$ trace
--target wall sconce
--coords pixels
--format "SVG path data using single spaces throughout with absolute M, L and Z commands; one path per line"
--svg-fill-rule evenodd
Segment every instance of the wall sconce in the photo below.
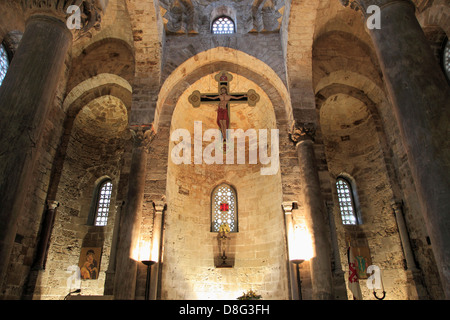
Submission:
M 145 291 L 145 300 L 149 300 L 149 295 L 151 279 L 151 266 L 155 264 L 157 262 L 150 260 L 143 260 L 142 263 L 147 266 L 147 273 Z
M 291 258 L 291 262 L 295 265 L 296 271 L 297 282 L 298 294 L 298 299 L 302 300 L 301 280 L 300 273 L 300 266 L 303 262 L 311 259 L 314 255 L 313 250 L 313 246 L 311 236 L 308 231 L 306 227 L 302 225 L 300 226 L 296 225 L 294 229 L 294 236 L 295 246 L 293 249 L 293 253 Z
M 297 225 L 294 229 L 294 236 L 295 244 L 294 253 L 291 258 L 297 260 L 299 259 L 304 260 L 310 260 L 314 255 L 313 243 L 309 232 L 306 226 L 302 225 Z

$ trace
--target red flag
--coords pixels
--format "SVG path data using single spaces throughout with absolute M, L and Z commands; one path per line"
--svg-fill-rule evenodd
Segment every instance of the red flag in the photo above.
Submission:
M 362 295 L 359 283 L 359 280 L 357 272 L 357 263 L 355 258 L 351 249 L 351 247 L 348 247 L 348 251 L 347 252 L 348 256 L 349 270 L 349 275 L 348 280 L 349 284 L 349 288 L 353 295 L 354 300 L 362 300 Z

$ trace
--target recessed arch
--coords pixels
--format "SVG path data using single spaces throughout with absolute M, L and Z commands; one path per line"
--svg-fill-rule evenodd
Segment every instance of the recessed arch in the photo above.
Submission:
M 290 96 L 284 83 L 273 70 L 266 64 L 260 60 L 241 51 L 223 47 L 218 47 L 200 53 L 184 62 L 176 69 L 171 74 L 166 80 L 161 88 L 155 112 L 154 121 L 154 127 L 157 132 L 159 127 L 168 127 L 177 101 L 180 95 L 199 79 L 205 75 L 224 70 L 241 75 L 258 84 L 268 95 L 271 100 L 274 107 L 276 118 L 278 123 L 283 124 L 292 123 L 293 117 Z
M 131 106 L 132 94 L 132 88 L 129 82 L 119 76 L 114 74 L 103 73 L 85 80 L 72 89 L 67 95 L 63 103 L 63 110 L 69 115 L 74 116 L 87 104 L 91 101 L 104 95 L 110 95 L 122 100 L 127 110 L 129 119 Z

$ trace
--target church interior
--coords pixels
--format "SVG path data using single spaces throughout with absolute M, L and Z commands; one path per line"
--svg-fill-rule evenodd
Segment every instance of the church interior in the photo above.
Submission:
M 233 300 L 247 298 L 270 300 L 437 300 L 450 299 L 450 43 L 450 2 L 446 0 L 1 0 L 0 5 L 0 189 L 0 300 Z

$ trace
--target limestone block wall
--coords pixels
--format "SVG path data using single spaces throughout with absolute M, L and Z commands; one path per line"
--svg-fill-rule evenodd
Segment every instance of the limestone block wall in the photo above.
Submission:
M 282 80 L 286 84 L 286 70 L 282 51 L 280 34 L 276 33 L 252 33 L 248 34 L 214 35 L 213 34 L 184 36 L 176 35 L 167 35 L 165 40 L 162 75 L 162 83 L 171 72 L 183 62 L 201 52 L 217 47 L 226 47 L 242 51 L 261 60 L 273 69 Z

